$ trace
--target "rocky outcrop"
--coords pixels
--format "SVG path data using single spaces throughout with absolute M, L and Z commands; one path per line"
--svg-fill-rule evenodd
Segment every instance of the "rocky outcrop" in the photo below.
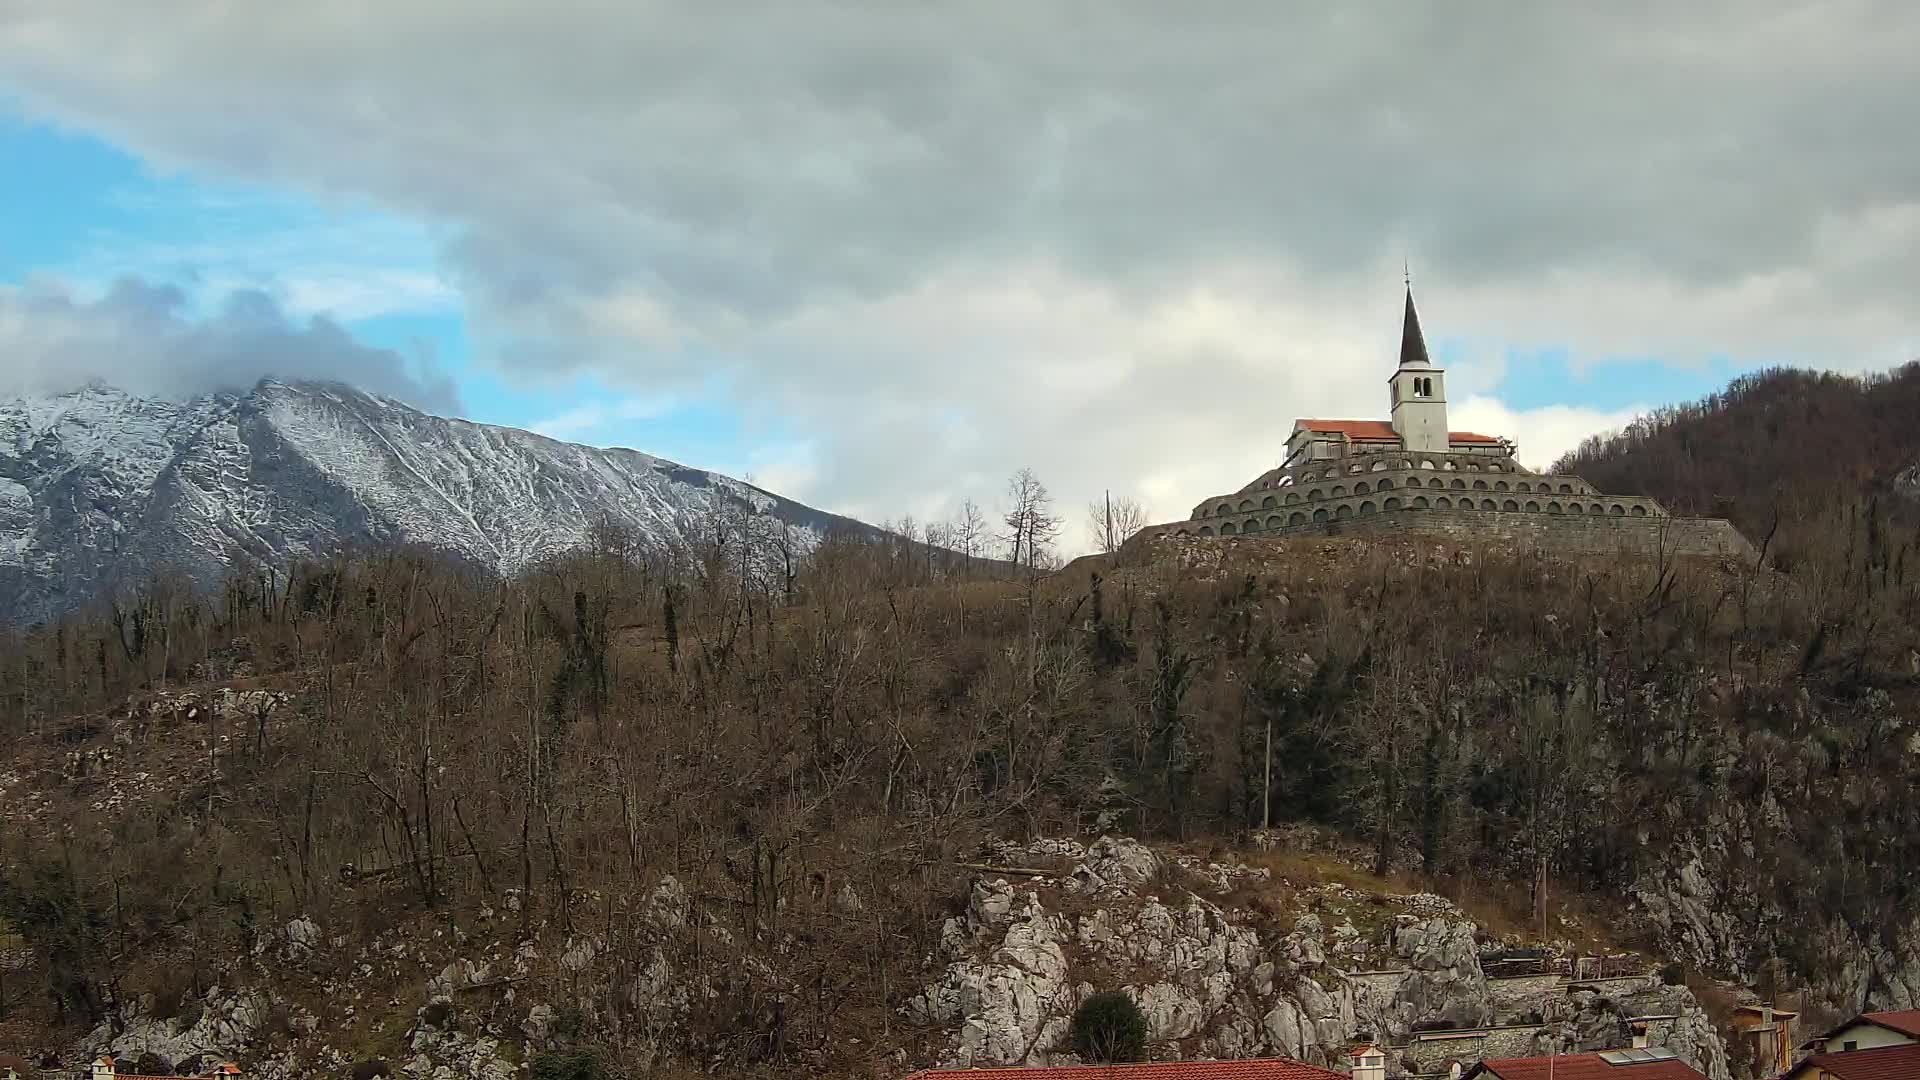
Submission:
M 946 922 L 941 935 L 947 966 L 905 1009 L 910 1018 L 949 1031 L 945 1063 L 961 1066 L 1070 1064 L 1072 1011 L 1095 989 L 1122 989 L 1140 1006 L 1157 1056 L 1234 1057 L 1277 1055 L 1335 1065 L 1359 1031 L 1415 1054 L 1421 1029 L 1503 1024 L 1501 1050 L 1598 1049 L 1628 1045 L 1627 1016 L 1675 1015 L 1663 1041 L 1714 1080 L 1728 1080 L 1724 1046 L 1689 991 L 1643 976 L 1576 993 L 1551 977 L 1527 993 L 1493 988 L 1482 967 L 1478 929 L 1438 896 L 1392 898 L 1397 913 L 1375 931 L 1362 931 L 1334 905 L 1334 926 L 1317 914 L 1302 915 L 1284 935 L 1258 929 L 1245 912 L 1229 911 L 1188 886 L 1211 891 L 1219 879 L 1204 865 L 1179 884 L 1167 863 L 1129 841 L 1105 838 L 1088 847 L 1071 871 L 1018 889 L 1003 877 L 976 880 L 964 911 Z M 1344 969 L 1340 957 L 1369 957 L 1381 970 Z M 1326 894 L 1359 906 L 1359 896 L 1330 887 Z M 1406 1059 L 1395 1059 L 1392 1072 L 1399 1076 Z
M 1408 970 L 1383 1019 L 1385 1032 L 1403 1037 L 1417 1021 L 1443 1022 L 1454 1027 L 1469 1027 L 1488 1023 L 1493 1019 L 1487 983 L 1481 967 L 1472 923 L 1429 919 L 1394 930 L 1395 953 L 1406 960 Z
M 1043 910 L 1035 893 L 1017 894 L 1004 879 L 975 883 L 965 915 L 949 920 L 942 932 L 943 946 L 955 959 L 940 980 L 908 1004 L 908 1014 L 933 1025 L 959 1025 L 952 1058 L 961 1065 L 1014 1063 L 1050 1060 L 1061 1048 L 1068 1016 L 1082 994 L 1068 983 L 1066 920 Z
M 273 1003 L 264 993 L 242 990 L 226 990 L 215 987 L 174 1018 L 156 1017 L 150 1000 L 130 1002 L 88 1034 L 77 1056 L 105 1053 L 127 1057 L 151 1053 L 175 1063 L 204 1056 L 216 1058 L 235 1056 L 251 1044 L 267 1020 Z
M 1860 928 L 1825 910 L 1785 911 L 1768 875 L 1755 866 L 1754 853 L 1769 842 L 1742 838 L 1755 834 L 1776 836 L 1790 828 L 1778 803 L 1769 793 L 1748 807 L 1720 811 L 1699 827 L 1675 832 L 1682 838 L 1633 884 L 1628 894 L 1655 929 L 1669 955 L 1691 968 L 1753 984 L 1771 959 L 1786 953 L 1818 958 L 1819 968 L 1792 974 L 1809 992 L 1809 1001 L 1835 1013 L 1920 1007 L 1920 915 L 1891 909 Z

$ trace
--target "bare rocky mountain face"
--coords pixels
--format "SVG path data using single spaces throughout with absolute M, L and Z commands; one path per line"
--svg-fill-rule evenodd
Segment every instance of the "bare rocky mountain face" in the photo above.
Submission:
M 862 524 L 796 503 L 740 481 L 631 450 L 590 448 L 517 430 L 431 416 L 400 402 L 337 385 L 265 381 L 245 394 L 220 394 L 179 402 L 139 398 L 99 385 L 59 396 L 0 401 L 0 608 L 16 622 L 39 620 L 170 569 L 206 585 L 239 563 L 276 565 L 353 546 L 418 544 L 506 574 L 585 543 L 603 516 L 648 550 L 685 550 L 720 514 L 749 519 L 781 540 L 804 548 L 835 527 L 873 532 Z

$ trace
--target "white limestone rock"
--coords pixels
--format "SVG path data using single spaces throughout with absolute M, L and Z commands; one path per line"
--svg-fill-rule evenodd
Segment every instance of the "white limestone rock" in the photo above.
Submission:
M 235 1057 L 252 1042 L 268 1015 L 270 1003 L 264 995 L 251 991 L 226 992 L 217 987 L 209 990 L 202 1000 L 199 1015 L 191 1025 L 183 1025 L 177 1020 L 151 1017 L 140 1005 L 129 1006 L 114 1018 L 110 1018 L 90 1032 L 83 1043 L 82 1055 L 103 1051 L 124 1057 L 149 1052 L 176 1062 L 203 1053 Z
M 1126 895 L 1158 876 L 1162 871 L 1163 863 L 1159 856 L 1139 841 L 1127 837 L 1103 836 L 1089 846 L 1085 859 L 1072 870 L 1071 880 L 1080 890 L 1096 895 Z
M 1486 980 L 1479 959 L 1473 923 L 1432 918 L 1398 928 L 1394 935 L 1395 953 L 1407 959 L 1408 973 L 1395 994 L 1385 1021 L 1393 1035 L 1402 1036 L 1419 1020 L 1444 1020 L 1461 1028 L 1488 1023 L 1491 1017 L 1491 1004 Z

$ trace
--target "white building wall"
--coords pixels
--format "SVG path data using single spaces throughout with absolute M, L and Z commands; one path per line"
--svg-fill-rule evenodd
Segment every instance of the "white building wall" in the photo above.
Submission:
M 1911 1043 L 1916 1040 L 1899 1033 L 1873 1024 L 1863 1023 L 1854 1025 L 1836 1034 L 1827 1040 L 1827 1051 L 1838 1052 L 1848 1049 L 1847 1042 L 1858 1043 L 1853 1049 L 1863 1050 Z

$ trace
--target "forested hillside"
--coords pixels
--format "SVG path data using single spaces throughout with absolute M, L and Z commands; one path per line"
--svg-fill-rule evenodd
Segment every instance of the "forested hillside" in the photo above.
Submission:
M 904 541 L 833 539 L 789 575 L 724 530 L 692 558 L 646 554 L 606 528 L 588 549 L 507 581 L 397 550 L 304 565 L 288 578 L 237 577 L 211 597 L 157 584 L 107 609 L 0 638 L 0 913 L 26 959 L 0 990 L 0 1030 L 39 1047 L 72 1038 L 131 1000 L 176 1011 L 247 962 L 290 1005 L 260 1051 L 292 1054 L 316 1024 L 353 1060 L 404 1056 L 419 1045 L 420 986 L 354 970 L 401 935 L 465 940 L 480 919 L 515 927 L 534 957 L 451 1003 L 496 1034 L 521 1032 L 531 1003 L 572 1010 L 540 1036 L 641 1073 L 678 1064 L 870 1076 L 938 1059 L 945 1032 L 906 1008 L 937 977 L 943 919 L 962 910 L 985 842 L 1110 831 L 1229 852 L 1263 824 L 1312 826 L 1361 851 L 1368 869 L 1555 938 L 1582 933 L 1571 898 L 1603 905 L 1609 931 L 1698 973 L 1806 993 L 1816 1012 L 1920 1004 L 1920 733 L 1920 555 L 1911 529 L 1875 510 L 1812 511 L 1818 456 L 1782 449 L 1781 536 L 1812 537 L 1785 571 L 1731 563 L 1561 559 L 1538 552 L 1420 542 L 1295 539 L 1162 543 L 1133 563 L 1079 562 L 1070 572 L 987 577 Z M 1573 458 L 1584 476 L 1698 509 L 1728 493 L 1748 516 L 1767 506 L 1761 439 L 1735 419 L 1764 404 L 1788 447 L 1828 425 L 1805 401 L 1871 403 L 1920 383 L 1913 368 L 1880 385 L 1769 375 Z M 1865 449 L 1832 459 L 1846 482 L 1878 483 Z M 701 927 L 697 946 L 661 930 L 668 875 L 676 928 Z M 317 962 L 309 919 L 330 929 L 337 967 Z M 1262 925 L 1294 914 L 1263 900 L 1236 915 Z
M 1552 471 L 1576 473 L 1609 492 L 1656 496 L 1677 513 L 1727 516 L 1758 544 L 1779 523 L 1777 539 L 1793 553 L 1818 543 L 1826 526 L 1884 496 L 1897 478 L 1920 462 L 1920 361 L 1887 373 L 1857 377 L 1794 369 L 1775 369 L 1738 378 L 1724 391 L 1697 402 L 1659 409 L 1615 435 L 1593 437 L 1555 463 Z

